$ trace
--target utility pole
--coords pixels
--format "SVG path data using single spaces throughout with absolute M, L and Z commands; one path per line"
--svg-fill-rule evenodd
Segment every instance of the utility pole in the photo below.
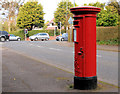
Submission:
M 73 21 L 71 16 L 68 21 L 70 25 L 70 41 L 71 43 L 72 35 L 72 27 Z
M 68 1 L 66 1 L 66 20 L 68 19 L 67 15 L 68 5 Z M 66 22 L 66 33 L 67 31 L 67 21 Z
M 24 29 L 25 39 L 26 42 L 26 34 L 28 34 L 28 29 Z
M 60 23 L 60 36 L 61 34 L 61 21 Z
M 74 8 L 75 6 L 75 0 L 74 1 Z
M 56 36 L 57 28 L 56 26 L 54 29 L 54 38 Z
M 62 21 L 58 22 L 58 29 L 60 29 L 60 36 L 61 34 L 61 22 Z

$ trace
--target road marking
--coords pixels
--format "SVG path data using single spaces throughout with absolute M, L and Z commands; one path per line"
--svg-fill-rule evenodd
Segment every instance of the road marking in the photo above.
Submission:
M 95 55 L 98 57 L 103 57 L 100 55 Z M 74 54 L 75 54 L 75 52 L 71 52 Z
M 61 49 L 51 48 L 48 49 L 54 50 L 61 51 Z
M 34 44 L 29 44 L 32 45 Z
M 41 46 L 36 46 L 39 47 L 43 47 Z
M 98 57 L 103 57 L 100 55 L 95 55 Z
M 35 46 L 41 48 L 43 46 L 41 46 L 30 44 L 31 46 Z

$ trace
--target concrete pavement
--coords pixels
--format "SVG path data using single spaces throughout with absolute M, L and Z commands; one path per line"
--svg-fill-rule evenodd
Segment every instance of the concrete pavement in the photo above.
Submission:
M 34 60 L 29 57 L 26 57 L 7 48 L 2 48 L 3 52 L 2 57 L 3 57 L 2 61 L 3 71 L 2 75 L 3 83 L 3 92 L 117 92 L 118 90 L 118 88 L 114 86 L 107 84 L 103 82 L 98 82 L 98 88 L 95 90 L 75 90 L 72 88 L 69 87 L 73 84 L 73 74 L 62 70 L 39 61 L 34 59 Z

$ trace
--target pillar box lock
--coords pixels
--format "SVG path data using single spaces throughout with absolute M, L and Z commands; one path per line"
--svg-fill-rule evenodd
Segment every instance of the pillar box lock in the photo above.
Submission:
M 73 34 L 74 38 L 73 38 L 75 46 L 74 64 L 75 70 L 74 68 L 75 73 L 74 80 L 74 88 L 77 89 L 84 89 L 82 90 L 89 89 L 95 89 L 97 86 L 97 82 L 96 65 L 96 16 L 97 18 L 96 14 L 102 9 L 96 7 L 84 6 L 85 7 L 81 7 L 71 8 L 70 10 L 74 15 L 74 19 L 73 23 L 74 25 Z

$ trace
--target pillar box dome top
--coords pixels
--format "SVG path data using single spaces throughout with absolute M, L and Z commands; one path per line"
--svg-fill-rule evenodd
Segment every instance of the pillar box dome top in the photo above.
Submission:
M 98 14 L 96 13 L 100 12 L 101 9 L 96 7 L 90 6 L 82 6 L 84 7 L 79 7 L 71 8 L 70 10 L 74 15 L 87 14 Z

